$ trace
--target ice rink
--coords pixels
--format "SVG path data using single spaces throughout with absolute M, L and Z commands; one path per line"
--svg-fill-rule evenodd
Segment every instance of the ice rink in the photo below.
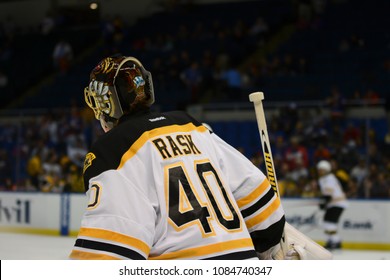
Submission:
M 74 243 L 75 239 L 74 237 L 65 237 L 42 235 L 24 234 L 4 233 L 0 233 L 0 260 L 63 260 L 67 258 Z M 334 260 L 390 260 L 390 251 L 371 251 L 349 250 L 337 250 L 333 252 Z

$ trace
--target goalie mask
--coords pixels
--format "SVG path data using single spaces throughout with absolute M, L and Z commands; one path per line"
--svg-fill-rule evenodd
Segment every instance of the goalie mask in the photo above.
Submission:
M 115 126 L 118 120 L 122 115 L 131 113 L 149 108 L 154 102 L 154 94 L 151 73 L 144 69 L 140 61 L 133 57 L 117 56 L 103 59 L 92 71 L 90 75 L 90 81 L 89 86 L 85 88 L 84 92 L 86 104 L 94 111 L 95 118 L 99 120 L 104 131 L 107 132 Z

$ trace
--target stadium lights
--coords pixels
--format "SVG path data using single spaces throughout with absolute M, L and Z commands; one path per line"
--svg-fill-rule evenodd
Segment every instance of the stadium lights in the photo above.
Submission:
M 91 2 L 89 6 L 91 10 L 96 10 L 98 7 L 98 3 L 96 2 Z

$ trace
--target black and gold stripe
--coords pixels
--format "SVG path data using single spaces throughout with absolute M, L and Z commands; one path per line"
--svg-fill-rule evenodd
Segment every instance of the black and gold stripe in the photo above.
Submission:
M 250 193 L 246 196 L 237 200 L 237 203 L 244 218 L 248 229 L 250 229 L 263 222 L 267 220 L 270 216 L 274 214 L 280 206 L 280 200 L 273 191 L 268 180 L 264 179 L 261 184 Z
M 80 248 L 94 250 L 97 252 L 105 252 L 110 253 L 121 256 L 128 259 L 139 260 L 145 260 L 146 258 L 139 253 L 135 251 L 128 248 L 126 248 L 122 246 L 111 244 L 99 241 L 95 241 L 78 238 L 75 243 L 75 249 Z
M 235 252 L 227 254 L 220 255 L 213 257 L 203 259 L 205 260 L 244 260 L 248 259 L 259 258 L 254 250 L 247 250 L 245 251 Z
M 278 210 L 281 206 L 280 198 L 275 193 L 271 187 L 268 179 L 264 179 L 262 183 L 249 194 L 237 201 L 247 226 L 250 232 L 255 248 L 257 252 L 263 252 L 279 243 L 284 228 L 285 218 L 282 212 L 278 216 Z M 277 217 L 279 217 L 277 222 L 264 229 L 259 230 L 258 225 L 269 220 L 271 216 Z
M 259 200 L 249 207 L 241 211 L 242 214 L 244 218 L 245 218 L 252 215 L 257 211 L 263 207 L 270 201 L 271 201 L 275 194 L 272 188 L 270 188 L 264 196 Z
M 145 259 L 149 255 L 150 249 L 148 245 L 139 239 L 116 232 L 108 230 L 95 228 L 86 228 L 84 227 L 80 229 L 78 239 L 76 240 L 75 249 L 71 252 L 70 258 L 79 259 L 117 259 L 111 255 L 113 254 L 126 258 L 140 260 Z
M 229 259 L 249 259 L 254 257 L 253 244 L 252 240 L 249 238 L 242 238 L 244 239 L 231 240 L 202 246 L 190 248 L 185 249 L 173 252 L 169 252 L 158 256 L 150 256 L 149 259 L 152 260 L 161 260 L 184 259 L 210 259 L 214 258 Z

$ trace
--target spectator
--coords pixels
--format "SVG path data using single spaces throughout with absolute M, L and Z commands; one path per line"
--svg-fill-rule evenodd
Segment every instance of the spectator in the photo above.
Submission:
M 368 160 L 369 164 L 374 164 L 378 166 L 382 165 L 383 160 L 382 151 L 379 150 L 378 147 L 377 143 L 373 142 L 371 142 L 368 147 L 368 152 L 367 150 L 368 156 Z
M 330 107 L 331 113 L 331 118 L 333 122 L 339 123 L 340 120 L 344 119 L 345 109 L 344 111 L 345 102 L 344 98 L 341 93 L 338 87 L 334 85 L 331 89 L 331 96 L 325 100 L 326 104 Z
M 353 167 L 350 173 L 352 179 L 356 180 L 356 184 L 359 186 L 361 185 L 368 174 L 368 171 L 366 166 L 366 162 L 364 158 L 362 156 L 359 160 L 358 164 Z
M 375 197 L 375 191 L 373 195 L 373 190 L 376 179 L 376 175 L 377 169 L 376 165 L 371 165 L 370 168 L 370 172 L 368 176 L 366 176 L 361 187 L 361 189 L 362 197 L 368 199 Z
M 288 170 L 289 177 L 296 181 L 301 177 L 306 177 L 309 175 L 308 171 L 308 167 L 309 161 L 307 148 L 300 144 L 300 139 L 295 136 L 290 139 L 290 145 L 286 149 L 284 159 L 288 166 Z
M 324 143 L 318 143 L 318 145 L 315 149 L 313 155 L 313 160 L 314 162 L 318 162 L 321 160 L 329 160 L 331 157 L 331 153 L 329 149 L 329 148 L 326 147 Z
M 64 185 L 64 181 L 60 179 L 60 177 L 54 174 L 45 174 L 42 178 L 40 190 L 43 192 L 52 192 L 59 193 L 63 192 Z
M 263 17 L 260 16 L 256 18 L 254 24 L 250 27 L 249 31 L 249 35 L 252 36 L 256 37 L 258 39 L 262 39 L 262 37 L 266 36 L 269 30 L 269 26 Z
M 181 80 L 183 81 L 187 88 L 189 93 L 190 93 L 190 97 L 188 101 L 190 103 L 195 103 L 198 101 L 199 97 L 199 88 L 202 80 L 202 76 L 197 62 L 193 62 L 190 66 L 183 71 L 180 76 Z
M 231 66 L 227 68 L 223 70 L 222 70 L 219 77 L 222 82 L 223 86 L 223 91 L 227 96 L 229 101 L 239 101 L 243 100 L 243 96 L 241 96 L 242 80 L 242 76 L 240 72 L 237 67 Z
M 112 22 L 113 30 L 113 40 L 115 45 L 118 46 L 121 44 L 125 36 L 125 25 L 123 19 L 119 16 L 115 16 L 115 17 Z
M 42 168 L 42 163 L 41 158 L 39 153 L 35 153 L 28 161 L 27 166 L 27 172 L 29 176 L 29 182 L 32 187 L 36 190 L 40 190 L 41 184 L 40 186 L 40 181 L 42 173 L 43 173 Z
M 303 185 L 303 189 L 300 196 L 304 198 L 313 198 L 318 197 L 318 191 L 319 193 L 318 186 L 318 185 L 316 181 L 314 180 L 309 180 Z
M 78 167 L 82 168 L 84 163 L 84 158 L 88 151 L 82 138 L 78 136 L 74 140 L 69 142 L 67 148 L 67 154 L 71 162 L 77 166 Z
M 347 126 L 345 129 L 343 136 L 343 142 L 345 145 L 357 147 L 355 146 L 361 146 L 362 144 L 362 134 L 360 130 L 354 123 L 350 122 L 348 122 Z
M 61 166 L 59 163 L 58 155 L 54 149 L 52 149 L 49 154 L 47 160 L 44 160 L 42 164 L 42 172 L 44 176 L 47 175 L 55 177 L 63 177 L 62 174 Z
M 11 169 L 12 164 L 9 158 L 9 156 L 7 150 L 3 148 L 0 148 L 0 190 L 11 190 L 12 184 L 12 179 L 11 181 L 12 175 L 12 167 Z
M 256 166 L 260 169 L 262 169 L 264 166 L 264 159 L 261 153 L 260 152 L 256 152 L 250 157 L 250 161 Z
M 347 198 L 358 198 L 362 197 L 359 191 L 359 185 L 356 179 L 356 178 L 353 177 L 349 180 L 348 185 L 348 189 L 346 193 Z
M 383 171 L 379 171 L 377 175 L 375 182 L 374 180 L 374 185 L 372 191 L 372 197 L 379 198 L 384 198 L 382 199 L 390 198 L 389 193 L 390 195 L 390 179 L 388 173 L 387 173 Z
M 53 60 L 55 69 L 56 69 L 61 72 L 60 73 L 64 74 L 68 72 L 72 61 L 73 59 L 73 50 L 71 45 L 65 39 L 61 39 L 56 45 L 53 52 Z
M 390 182 L 389 177 L 386 172 L 381 170 L 376 164 L 370 164 L 369 171 L 369 175 L 365 177 L 361 189 L 362 187 L 363 198 L 389 198 L 389 190 Z
M 41 34 L 45 36 L 47 36 L 51 34 L 54 30 L 56 26 L 56 23 L 54 18 L 51 13 L 47 13 L 45 17 L 42 20 L 40 26 Z
M 378 93 L 374 90 L 370 88 L 371 89 L 368 89 L 364 96 L 364 100 L 370 105 L 374 105 L 379 103 L 380 97 Z
M 64 192 L 81 193 L 85 192 L 82 173 L 82 169 L 73 164 L 69 165 L 69 170 L 66 171 L 67 176 L 66 180 L 66 184 L 64 187 Z

